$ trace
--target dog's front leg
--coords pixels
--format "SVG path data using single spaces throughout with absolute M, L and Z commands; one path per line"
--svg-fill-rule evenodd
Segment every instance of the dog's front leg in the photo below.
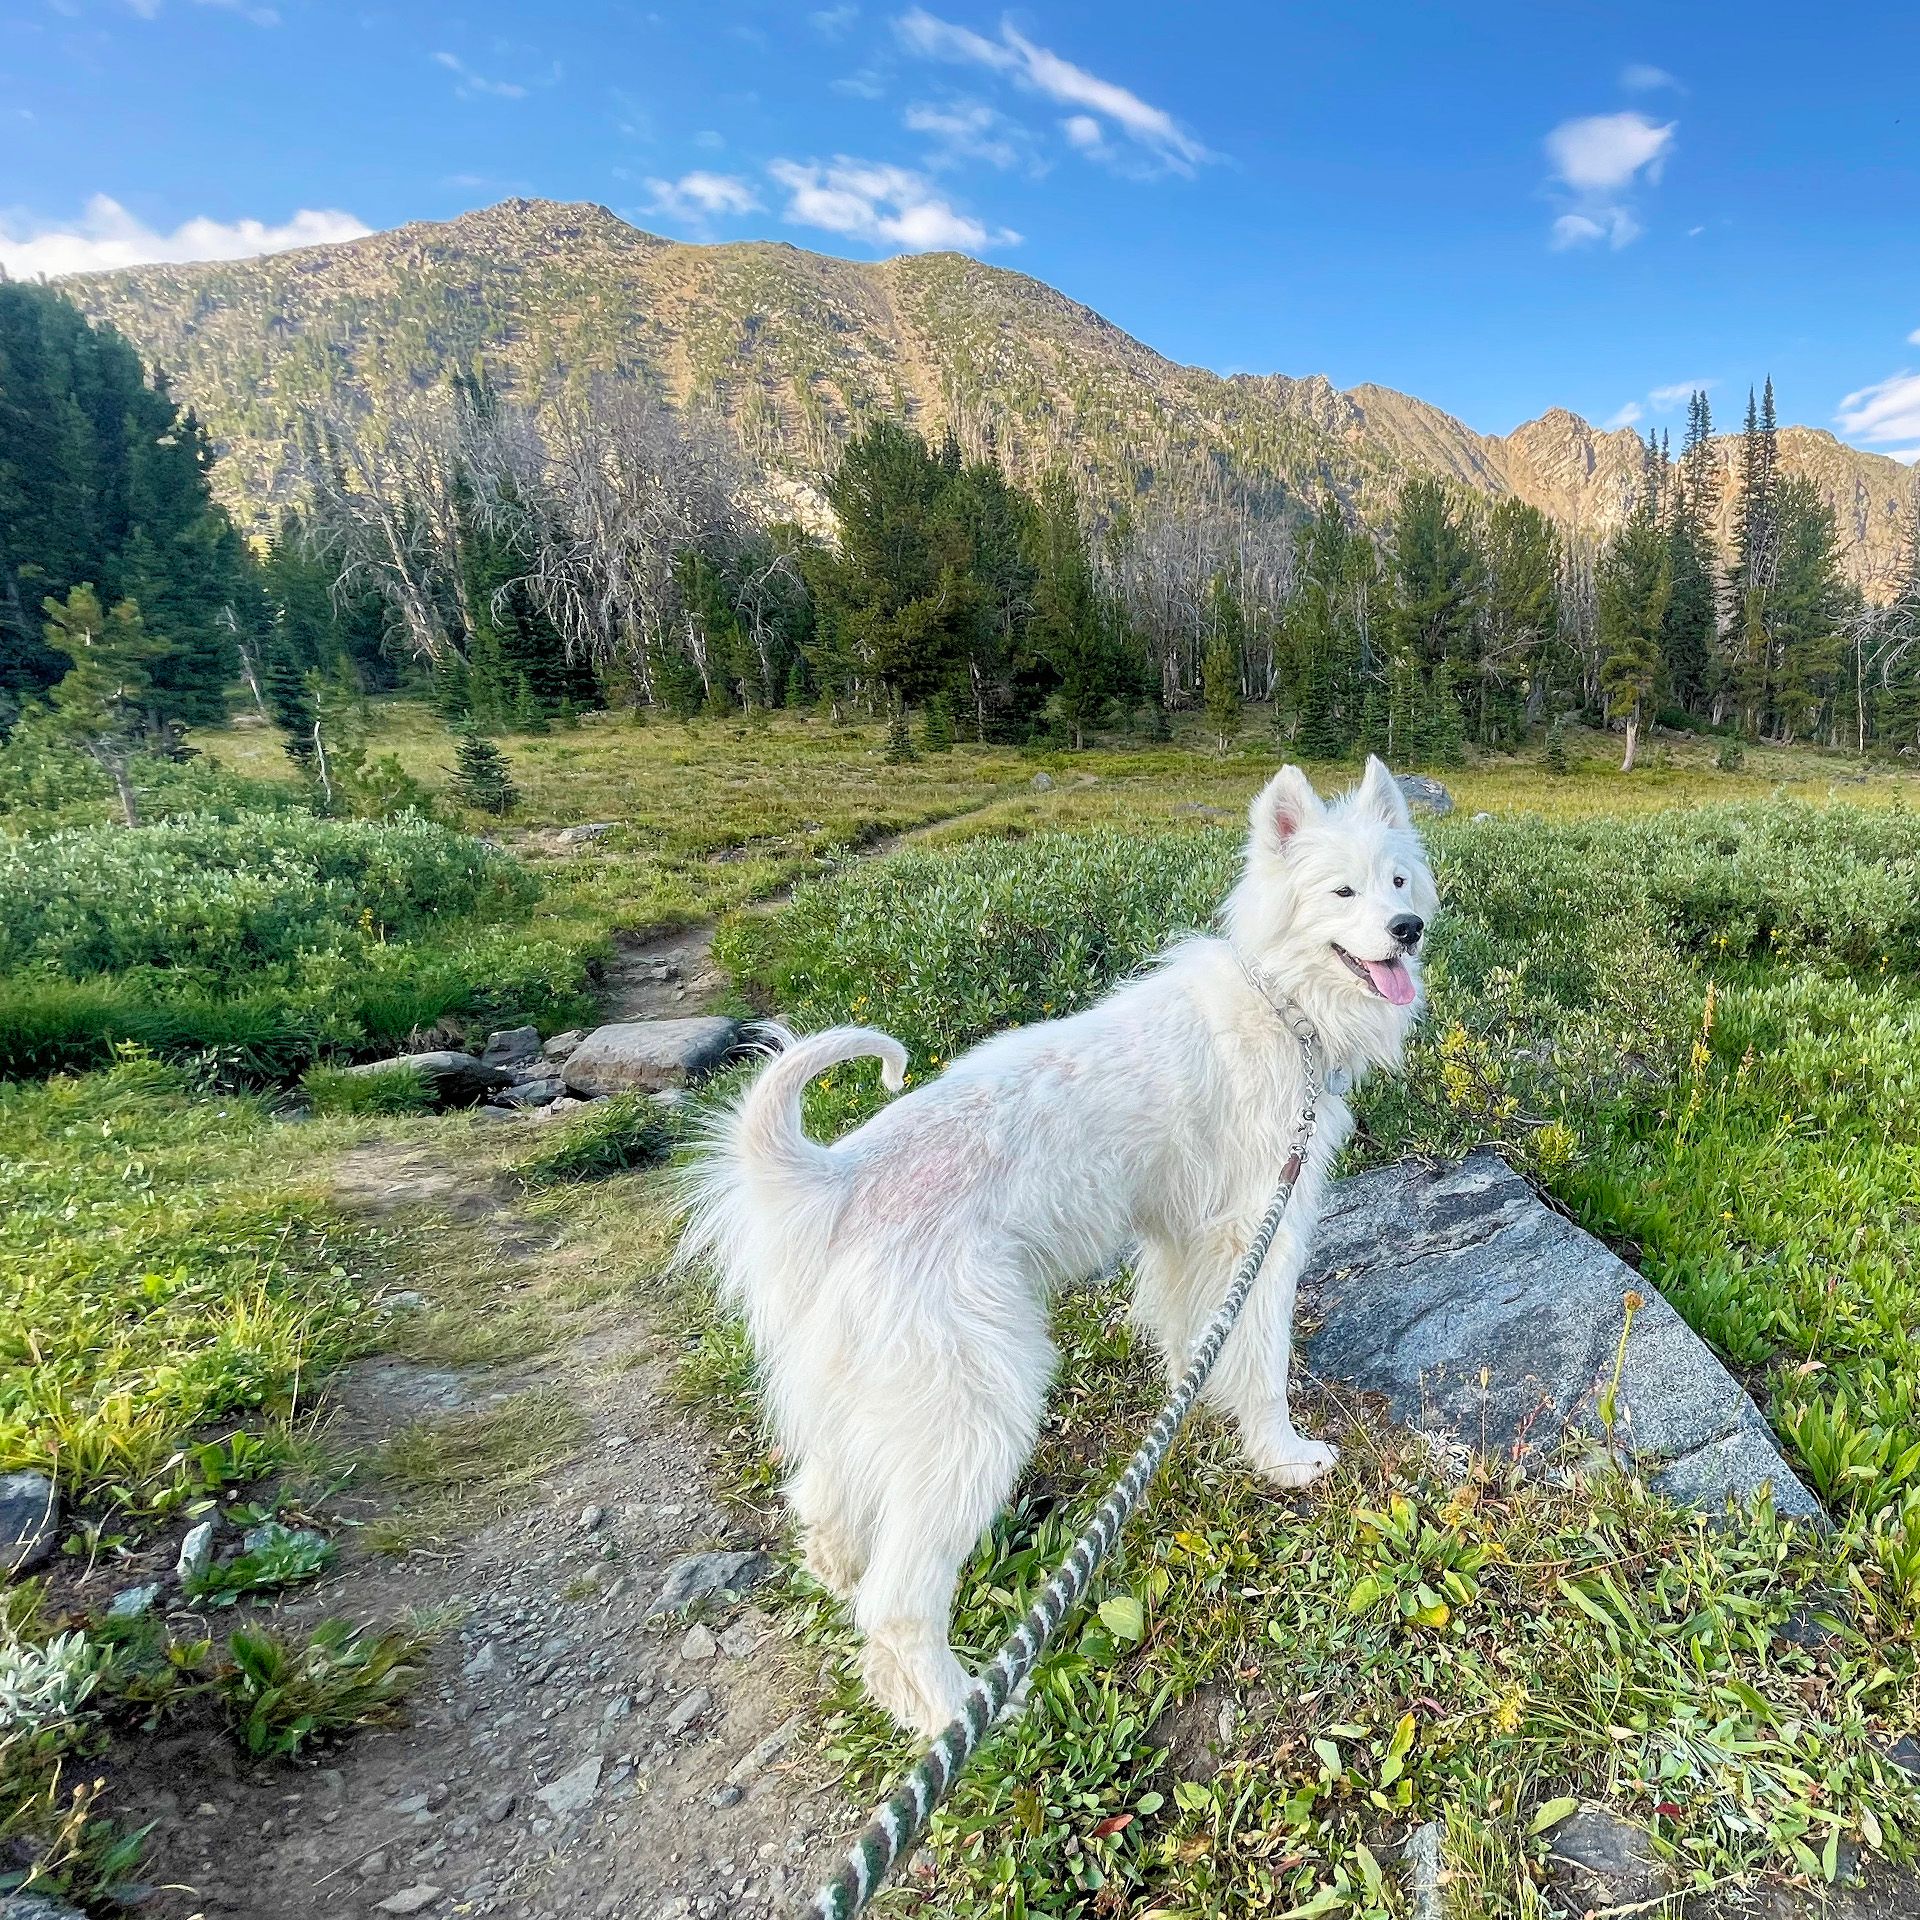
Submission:
M 1292 1331 L 1298 1278 L 1304 1258 L 1302 1241 L 1283 1223 L 1236 1327 L 1226 1342 L 1208 1388 L 1208 1400 L 1236 1418 L 1250 1462 L 1278 1486 L 1290 1489 L 1308 1486 L 1329 1472 L 1339 1456 L 1332 1444 L 1300 1434 L 1293 1424 L 1289 1395 Z M 1257 1225 L 1257 1215 L 1237 1225 L 1213 1272 L 1230 1271 L 1245 1252 Z

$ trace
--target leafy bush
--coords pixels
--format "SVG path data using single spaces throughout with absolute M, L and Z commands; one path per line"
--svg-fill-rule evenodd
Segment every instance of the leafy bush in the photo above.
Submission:
M 0 971 L 30 969 L 73 980 L 142 966 L 227 982 L 320 951 L 347 952 L 416 936 L 438 920 L 524 907 L 534 896 L 533 882 L 511 858 L 465 835 L 415 819 L 380 825 L 291 814 L 231 823 L 193 819 L 134 830 L 78 829 L 27 842 L 0 843 Z
M 225 822 L 198 818 L 135 830 L 81 829 L 0 845 L 0 1074 L 24 1075 L 104 1063 L 129 1042 L 163 1058 L 194 1061 L 223 1082 L 286 1079 L 321 1054 L 395 1043 L 446 1018 L 564 1020 L 583 1012 L 588 943 L 551 934 L 529 939 L 513 924 L 535 901 L 538 885 L 515 860 L 467 836 L 416 818 L 386 824 L 322 819 L 290 811 Z
M 324 1537 L 308 1529 L 292 1529 L 276 1521 L 267 1521 L 247 1534 L 243 1551 L 226 1561 L 209 1564 L 183 1585 L 186 1598 L 216 1607 L 230 1606 L 246 1595 L 268 1592 L 318 1578 L 337 1558 L 337 1550 Z

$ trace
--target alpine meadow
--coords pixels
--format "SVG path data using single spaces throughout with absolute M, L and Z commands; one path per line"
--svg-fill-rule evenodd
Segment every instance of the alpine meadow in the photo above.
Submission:
M 1266 107 L 1227 137 L 1132 90 L 1193 92 L 1192 49 L 1122 7 L 1110 53 L 1066 20 L 685 8 L 537 55 L 531 22 L 435 23 L 425 82 L 368 63 L 283 227 L 195 213 L 199 186 L 0 217 L 0 1911 L 9 1920 L 812 1912 L 870 1811 L 922 1757 L 863 1685 L 856 1607 L 796 1523 L 753 1278 L 676 1256 L 703 1155 L 765 1067 L 771 1039 L 851 1026 L 894 1037 L 923 1090 L 959 1057 L 1137 981 L 1177 938 L 1219 932 L 1248 852 L 1248 807 L 1280 768 L 1417 831 L 1440 905 L 1387 959 L 1332 946 L 1412 1027 L 1403 1068 L 1365 1077 L 1308 1253 L 1293 1364 L 1300 1431 L 1338 1444 L 1307 1486 L 1265 1478 L 1203 1403 L 872 1909 L 948 1920 L 1890 1920 L 1920 1912 L 1920 384 L 1804 391 L 1806 353 L 1843 361 L 1788 283 L 1834 277 L 1855 232 L 1795 252 L 1796 198 L 1686 233 L 1766 269 L 1700 299 L 1659 210 L 1706 142 L 1706 82 L 1610 54 L 1624 105 L 1529 136 L 1527 273 L 1565 272 L 1566 393 L 1602 331 L 1694 329 L 1604 426 L 1553 405 L 1504 434 L 1379 384 L 1214 371 L 1168 357 L 1204 233 L 1192 323 L 1308 339 L 1336 277 L 1291 260 L 1296 306 L 1254 258 L 1397 134 L 1281 169 Z M 954 1651 L 989 1667 L 1159 1416 L 1178 1356 L 1135 1324 L 1151 1233 L 1045 1310 L 1058 1354 L 1037 1445 L 952 1596 Z M 176 46 L 169 99 L 286 119 L 277 168 L 333 69 L 287 77 L 294 43 L 418 32 L 303 6 L 49 9 L 76 65 Z M 1127 250 L 1167 356 L 1079 301 L 981 255 L 1110 286 L 1086 264 Z M 840 1052 L 803 1096 L 823 1147 L 885 1110 L 873 1043 Z M 1548 333 L 1487 275 L 1477 350 L 1514 391 Z M 945 1134 L 902 1173 L 901 1217 L 958 1236 Z M 1261 189 L 1273 228 L 1170 232 L 1166 209 Z M 83 143 L 65 79 L 41 80 L 19 137 Z M 1431 161 L 1464 205 L 1490 111 Z M 925 143 L 913 166 L 863 159 L 862 115 Z M 616 124 L 627 159 L 588 166 L 561 119 Z M 756 116 L 829 128 L 748 155 Z

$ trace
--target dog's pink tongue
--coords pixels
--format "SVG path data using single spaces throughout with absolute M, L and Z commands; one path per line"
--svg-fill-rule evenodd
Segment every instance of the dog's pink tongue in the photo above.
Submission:
M 1410 972 L 1398 958 L 1381 961 L 1365 961 L 1365 965 L 1370 979 L 1380 994 L 1393 1005 L 1400 1006 L 1410 1005 L 1415 996 L 1415 986 Z

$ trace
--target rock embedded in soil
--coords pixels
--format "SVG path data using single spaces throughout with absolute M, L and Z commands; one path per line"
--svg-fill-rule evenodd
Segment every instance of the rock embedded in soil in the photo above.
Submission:
M 543 1075 L 534 1078 L 519 1080 L 495 1093 L 492 1098 L 494 1104 L 502 1108 L 524 1109 L 548 1106 L 566 1094 L 566 1081 L 558 1075 Z
M 441 1107 L 473 1106 L 500 1088 L 510 1084 L 512 1076 L 504 1068 L 489 1065 L 471 1054 L 450 1050 L 437 1050 L 408 1055 L 396 1056 L 348 1068 L 353 1075 L 370 1076 L 407 1068 L 420 1075 L 432 1100 Z
M 1596 1406 L 1615 1366 L 1628 1292 L 1640 1295 L 1626 1346 L 1614 1440 L 1656 1492 L 1677 1504 L 1715 1513 L 1770 1486 L 1778 1512 L 1818 1522 L 1822 1510 L 1779 1454 L 1762 1414 L 1704 1343 L 1648 1283 L 1597 1240 L 1546 1207 L 1495 1153 L 1483 1150 L 1437 1173 L 1411 1160 L 1340 1182 L 1330 1192 L 1301 1291 L 1310 1314 L 1321 1323 L 1306 1346 L 1313 1372 L 1387 1397 L 1390 1412 L 1445 1448 L 1483 1450 L 1539 1467 L 1551 1464 L 1568 1438 L 1592 1453 L 1604 1437 Z
M 774 1567 L 768 1555 L 754 1550 L 702 1552 L 681 1557 L 668 1568 L 661 1591 L 647 1611 L 650 1618 L 673 1612 L 719 1592 L 742 1596 L 769 1577 Z
M 114 1594 L 107 1609 L 107 1617 L 115 1619 L 129 1619 L 142 1617 L 151 1611 L 159 1599 L 161 1588 L 160 1582 L 152 1582 L 123 1589 Z
M 12 1893 L 0 1895 L 0 1920 L 87 1920 L 87 1916 L 79 1909 L 62 1900 L 34 1893 Z
M 740 1036 L 739 1022 L 716 1015 L 691 1018 L 612 1023 L 592 1031 L 565 1061 L 564 1076 L 569 1091 L 594 1097 L 626 1092 L 652 1092 L 691 1084 L 719 1068 L 735 1050 Z
M 58 1545 L 62 1514 L 58 1492 L 50 1477 L 33 1469 L 0 1474 L 0 1572 L 9 1578 L 34 1572 L 52 1557 Z
M 205 1572 L 211 1560 L 215 1528 L 213 1521 L 204 1521 L 195 1525 L 182 1540 L 176 1562 L 176 1574 L 183 1584 L 191 1582 Z
M 525 1025 L 515 1028 L 496 1031 L 489 1035 L 480 1056 L 484 1064 L 501 1068 L 511 1068 L 538 1057 L 543 1047 L 537 1027 Z
M 537 1792 L 535 1797 L 543 1802 L 556 1817 L 578 1812 L 590 1805 L 599 1790 L 603 1762 L 598 1755 L 588 1758 Z
M 1648 1832 L 1601 1806 L 1586 1803 L 1552 1829 L 1549 1839 L 1548 1873 L 1551 1883 L 1572 1912 L 1621 1911 L 1656 1904 L 1675 1889 L 1673 1871 L 1656 1855 Z
M 441 1889 L 436 1885 L 421 1883 L 401 1890 L 377 1904 L 376 1911 L 397 1915 L 414 1915 L 424 1911 L 441 1899 Z

